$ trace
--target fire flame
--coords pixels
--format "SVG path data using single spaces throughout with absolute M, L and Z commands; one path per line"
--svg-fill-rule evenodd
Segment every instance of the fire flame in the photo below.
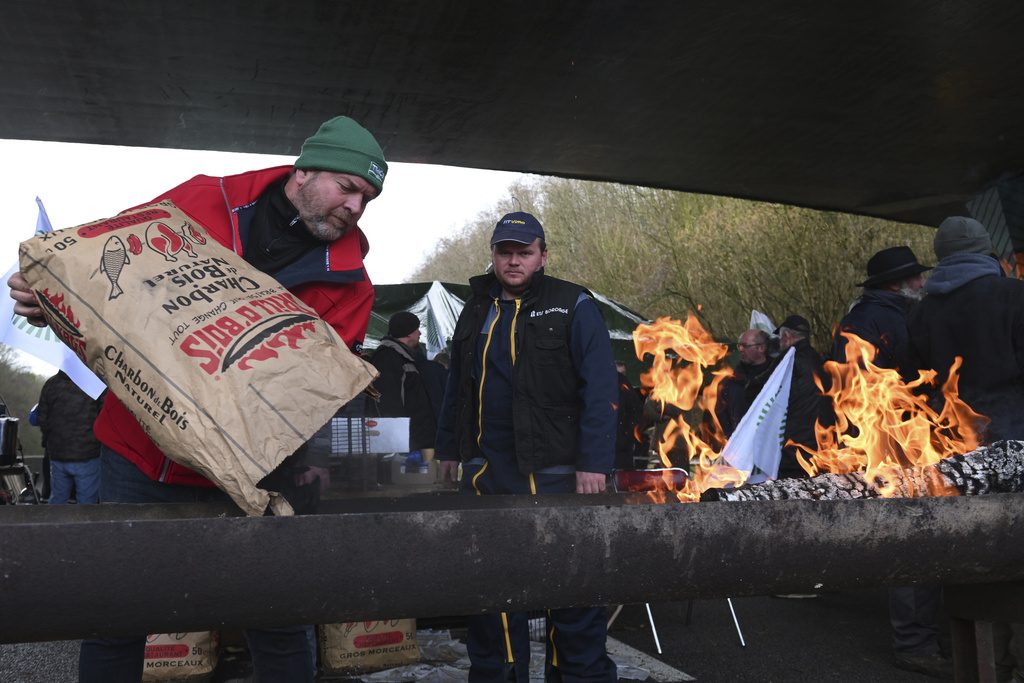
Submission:
M 670 475 L 665 475 L 665 489 L 674 493 L 681 502 L 699 501 L 700 493 L 708 488 L 743 483 L 746 474 L 724 463 L 719 454 L 726 441 L 713 411 L 721 382 L 732 375 L 732 369 L 718 367 L 728 354 L 727 345 L 716 342 L 691 312 L 685 323 L 665 317 L 650 324 L 640 324 L 633 333 L 637 357 L 642 359 L 649 354 L 653 357 L 651 369 L 641 375 L 641 382 L 649 391 L 649 397 L 663 407 L 670 405 L 679 413 L 671 419 L 660 437 L 658 452 L 664 468 L 670 472 L 673 465 L 668 455 L 680 438 L 684 441 L 691 465 L 691 476 L 680 489 Z M 711 414 L 712 424 L 710 429 L 692 428 L 685 415 L 694 409 Z M 659 492 L 650 492 L 648 496 L 661 503 Z M 705 376 L 711 374 L 710 382 L 705 388 Z
M 64 294 L 51 293 L 47 287 L 40 293 L 51 302 L 54 308 L 64 317 L 67 322 L 76 329 L 81 328 L 81 322 L 76 318 L 74 313 L 70 306 L 64 304 L 65 298 Z
M 239 363 L 239 367 L 243 370 L 248 370 L 252 368 L 254 362 L 262 361 L 279 357 L 278 349 L 286 346 L 291 349 L 299 349 L 299 343 L 307 338 L 307 333 L 315 334 L 317 325 L 313 322 L 308 322 L 293 326 L 279 332 L 247 354 Z
M 955 495 L 923 469 L 947 457 L 974 451 L 980 443 L 978 431 L 988 420 L 974 411 L 958 397 L 960 359 L 955 360 L 942 387 L 943 407 L 939 412 L 929 405 L 925 389 L 936 385 L 937 373 L 933 370 L 923 370 L 915 380 L 906 383 L 896 370 L 877 367 L 873 362 L 876 352 L 874 346 L 854 335 L 843 333 L 847 340 L 845 362 L 827 361 L 824 369 L 831 382 L 827 390 L 819 381 L 818 388 L 832 400 L 836 417 L 834 425 L 816 424 L 817 450 L 802 449 L 797 461 L 810 474 L 863 472 L 881 496 Z M 654 502 L 664 502 L 669 491 L 683 502 L 697 501 L 706 489 L 743 484 L 749 473 L 730 467 L 720 455 L 727 441 L 714 411 L 721 383 L 734 373 L 724 362 L 729 347 L 715 341 L 691 312 L 685 323 L 665 317 L 637 327 L 633 335 L 637 358 L 652 357 L 651 369 L 640 377 L 650 396 L 671 418 L 659 438 L 658 451 L 663 466 L 661 491 L 643 489 Z M 681 487 L 669 468 L 680 467 L 668 455 L 681 438 L 689 458 L 690 476 Z M 908 469 L 916 476 L 906 476 Z
M 815 425 L 817 449 L 808 453 L 810 460 L 798 455 L 801 466 L 812 476 L 826 472 L 840 474 L 862 470 L 881 496 L 955 495 L 955 490 L 948 489 L 933 481 L 924 483 L 927 490 L 919 490 L 904 472 L 909 469 L 920 476 L 925 468 L 944 458 L 976 450 L 980 443 L 978 431 L 987 421 L 958 397 L 960 357 L 956 358 L 941 389 L 944 400 L 941 413 L 930 406 L 924 388 L 936 386 L 937 372 L 923 369 L 915 380 L 905 382 L 897 370 L 878 367 L 873 361 L 877 351 L 872 344 L 846 332 L 846 362 L 827 361 L 824 366 L 832 385 L 825 390 L 819 381 L 818 386 L 832 401 L 836 416 L 835 425 Z

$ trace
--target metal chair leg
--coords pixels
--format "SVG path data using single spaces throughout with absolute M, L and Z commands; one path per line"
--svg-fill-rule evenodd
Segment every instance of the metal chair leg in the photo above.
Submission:
M 649 603 L 645 603 L 647 613 L 652 630 L 653 636 L 658 654 L 662 654 L 662 650 L 654 621 L 652 612 Z
M 733 604 L 731 598 L 727 598 L 727 602 L 730 610 L 739 639 L 741 646 L 745 648 L 745 642 L 743 634 L 735 612 Z

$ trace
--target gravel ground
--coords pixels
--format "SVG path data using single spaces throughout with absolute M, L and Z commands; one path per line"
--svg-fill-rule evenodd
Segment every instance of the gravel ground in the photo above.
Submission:
M 80 641 L 75 640 L 11 645 L 12 644 L 0 644 L 0 681 L 7 683 L 75 683 L 77 679 L 77 662 Z

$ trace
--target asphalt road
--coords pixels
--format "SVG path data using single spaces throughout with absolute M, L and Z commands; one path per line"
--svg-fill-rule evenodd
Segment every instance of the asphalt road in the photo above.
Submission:
M 652 609 L 663 653 L 658 656 L 644 606 L 626 606 L 613 625 L 610 635 L 702 681 L 777 683 L 817 681 L 871 681 L 879 683 L 927 683 L 933 679 L 893 668 L 885 589 L 826 594 L 816 599 L 739 598 L 732 600 L 747 646 L 741 647 L 726 600 L 695 600 L 690 625 L 686 624 L 687 603 L 653 603 Z M 0 646 L 0 681 L 7 683 L 73 683 L 76 679 L 77 641 Z
M 652 611 L 663 653 L 658 657 L 644 606 L 626 606 L 613 625 L 610 635 L 702 681 L 741 683 L 749 682 L 868 681 L 879 683 L 925 683 L 936 680 L 892 667 L 891 639 L 885 589 L 825 594 L 815 599 L 781 599 L 769 597 L 735 598 L 733 603 L 746 643 L 745 647 L 740 645 L 727 602 L 723 599 L 694 601 L 691 623 L 685 624 L 687 602 L 652 604 Z

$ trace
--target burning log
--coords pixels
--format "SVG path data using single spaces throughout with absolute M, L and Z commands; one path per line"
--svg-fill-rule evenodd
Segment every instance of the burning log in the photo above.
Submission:
M 876 472 L 873 479 L 866 478 L 864 471 L 844 474 L 824 474 L 808 479 L 783 479 L 729 489 L 708 489 L 702 496 L 702 500 L 742 501 L 795 499 L 814 500 L 847 500 L 886 497 L 908 497 L 924 495 L 976 495 L 992 493 L 1024 492 L 1024 441 L 1001 441 L 963 455 L 953 456 L 920 468 L 892 469 L 883 472 Z

